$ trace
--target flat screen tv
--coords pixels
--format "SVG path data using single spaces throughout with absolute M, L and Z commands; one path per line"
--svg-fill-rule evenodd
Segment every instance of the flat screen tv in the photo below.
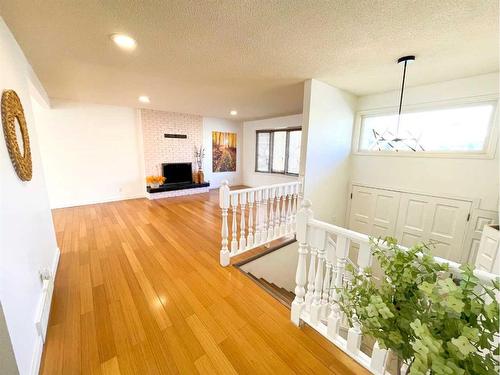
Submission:
M 162 164 L 163 175 L 166 179 L 165 184 L 176 183 L 192 183 L 192 163 L 166 163 Z

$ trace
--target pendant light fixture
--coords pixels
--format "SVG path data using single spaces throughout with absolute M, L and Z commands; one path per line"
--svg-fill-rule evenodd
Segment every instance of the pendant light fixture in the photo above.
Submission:
M 403 72 L 402 79 L 397 118 L 396 127 L 394 132 L 388 129 L 381 133 L 373 129 L 374 136 L 375 140 L 373 146 L 379 150 L 394 150 L 392 151 L 407 150 L 416 151 L 420 148 L 423 152 L 423 148 L 419 143 L 419 139 L 406 130 L 406 135 L 401 134 L 400 128 L 402 116 L 402 109 L 406 79 L 407 65 L 415 60 L 415 55 L 408 55 L 399 58 L 397 61 L 398 64 L 403 64 Z
M 407 55 L 409 56 L 404 56 L 399 58 L 397 61 L 398 64 L 404 63 L 402 81 L 400 98 L 399 102 L 398 115 L 396 131 L 396 135 L 397 137 L 399 133 L 399 129 L 401 118 L 402 107 L 404 94 L 406 75 L 407 66 L 409 62 L 411 62 L 415 61 L 415 56 L 413 55 Z

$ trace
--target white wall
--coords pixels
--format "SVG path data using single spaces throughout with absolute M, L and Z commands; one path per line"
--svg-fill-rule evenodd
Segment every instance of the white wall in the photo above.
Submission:
M 205 177 L 205 180 L 210 182 L 210 189 L 217 188 L 219 187 L 222 181 L 227 180 L 230 185 L 241 185 L 243 180 L 242 163 L 244 138 L 242 126 L 242 123 L 225 119 L 207 117 L 203 117 L 203 145 L 205 149 L 205 158 L 203 164 L 203 169 Z M 212 131 L 228 132 L 237 134 L 237 151 L 236 172 L 213 172 L 212 163 Z
M 315 218 L 343 226 L 347 203 L 350 169 L 350 156 L 353 125 L 356 97 L 341 90 L 314 79 L 306 81 L 304 88 L 304 119 L 302 151 L 307 157 L 302 157 L 301 172 L 304 176 L 304 198 L 311 200 Z
M 141 197 L 145 195 L 145 185 L 143 169 L 142 142 L 140 134 L 140 127 L 136 119 L 136 111 L 131 108 L 56 100 L 52 100 L 50 110 L 35 104 L 34 110 L 40 142 L 40 146 L 50 200 L 52 208 L 74 206 L 109 201 Z
M 42 286 L 38 271 L 43 268 L 52 269 L 58 253 L 39 149 L 38 139 L 33 117 L 29 80 L 31 68 L 14 38 L 0 17 L 0 90 L 11 89 L 16 91 L 22 102 L 28 127 L 33 164 L 33 179 L 28 182 L 22 182 L 14 171 L 2 135 L 0 145 L 0 298 L 18 367 L 21 374 L 35 373 L 41 353 L 41 340 L 37 333 L 34 322 L 36 312 L 41 296 Z
M 274 284 L 287 290 L 293 293 L 296 286 L 295 277 L 298 260 L 298 241 L 290 244 L 254 260 L 242 266 L 242 270 L 251 274 L 258 278 L 262 278 L 269 282 Z
M 352 181 L 374 186 L 397 188 L 440 195 L 481 199 L 480 208 L 491 210 L 498 210 L 499 184 L 498 149 L 493 159 L 435 158 L 420 157 L 352 155 Z M 440 103 L 453 102 L 481 96 L 498 96 L 499 88 L 499 77 L 498 73 L 473 77 L 410 88 L 405 91 L 405 105 L 410 106 L 424 105 L 428 103 Z M 396 91 L 374 95 L 360 97 L 358 103 L 358 110 L 366 110 L 393 107 L 397 105 L 399 92 Z M 498 120 L 495 126 L 498 128 Z
M 297 177 L 271 173 L 255 172 L 256 133 L 256 130 L 267 129 L 298 127 L 302 126 L 302 114 L 294 115 L 244 122 L 243 127 L 243 136 L 244 140 L 243 151 L 243 184 L 251 187 L 296 181 Z

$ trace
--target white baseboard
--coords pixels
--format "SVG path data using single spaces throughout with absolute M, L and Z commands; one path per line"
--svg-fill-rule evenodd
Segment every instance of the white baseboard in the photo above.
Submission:
M 54 258 L 51 271 L 53 280 L 55 281 L 55 279 L 57 271 L 60 258 L 60 250 L 57 246 L 56 250 L 56 254 Z
M 30 373 L 30 375 L 38 375 L 40 370 L 41 360 L 43 352 L 43 344 L 44 344 L 42 339 L 41 336 L 37 336 L 32 362 Z
M 53 260 L 51 267 L 51 276 L 50 280 L 46 281 L 42 290 L 42 295 L 40 301 L 40 305 L 36 317 L 36 321 L 46 321 L 47 325 L 50 317 L 52 301 L 53 292 L 56 274 L 60 257 L 60 249 L 56 247 L 56 253 Z M 40 332 L 40 328 L 37 326 L 41 325 L 35 321 L 35 327 L 37 327 L 37 331 L 38 333 L 34 350 L 30 372 L 30 375 L 38 375 L 39 373 L 42 355 L 43 354 L 44 338 Z M 41 318 L 43 311 L 45 303 L 49 304 L 48 316 L 44 319 Z M 46 295 L 43 294 L 49 291 L 50 293 Z M 47 282 L 51 284 L 47 286 Z
M 95 204 L 112 202 L 126 200 L 141 198 L 145 198 L 147 193 L 144 193 L 127 196 L 121 196 L 109 197 L 100 199 L 92 200 L 93 199 L 88 200 L 84 200 L 67 203 L 51 205 L 51 209 L 74 207 L 89 205 Z

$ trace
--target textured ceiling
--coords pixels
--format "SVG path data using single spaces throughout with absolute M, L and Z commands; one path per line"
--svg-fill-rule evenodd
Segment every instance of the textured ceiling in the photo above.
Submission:
M 50 97 L 139 107 L 138 95 L 150 95 L 152 108 L 223 117 L 228 117 L 229 109 L 236 108 L 240 119 L 301 112 L 303 81 L 308 78 L 316 78 L 359 95 L 396 89 L 399 85 L 401 70 L 394 62 L 400 55 L 417 54 L 417 61 L 410 66 L 408 85 L 415 85 L 498 71 L 499 38 L 498 31 L 498 0 L 469 0 L 461 1 L 441 0 L 411 1 L 407 0 L 255 1 L 222 0 L 216 1 L 115 1 L 111 0 L 57 1 L 0 0 L 0 13 L 19 42 Z M 118 50 L 107 37 L 114 32 L 124 32 L 134 37 L 138 43 L 137 49 L 130 53 Z

